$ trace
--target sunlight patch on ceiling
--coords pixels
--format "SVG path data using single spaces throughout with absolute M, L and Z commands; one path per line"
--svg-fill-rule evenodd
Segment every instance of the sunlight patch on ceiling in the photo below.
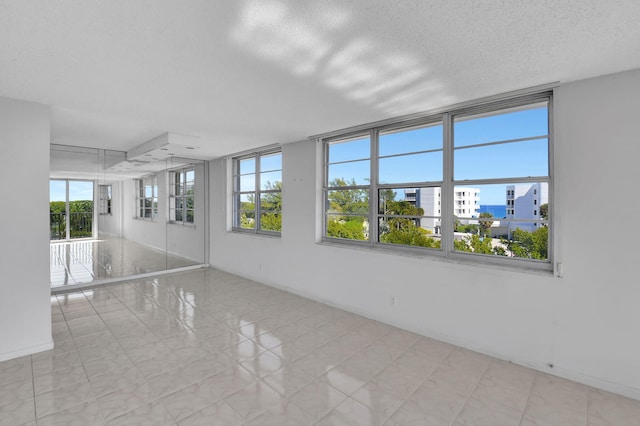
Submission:
M 247 48 L 261 57 L 287 66 L 294 75 L 308 75 L 316 72 L 322 59 L 329 53 L 331 46 L 317 27 L 309 26 L 307 20 L 294 13 L 290 12 L 284 3 L 276 1 L 251 1 L 246 4 L 241 14 L 239 22 L 231 32 L 231 38 L 238 44 Z M 326 13 L 318 24 L 327 29 L 337 28 L 346 20 L 344 15 L 335 10 Z
M 386 47 L 375 41 L 373 36 L 353 35 L 354 20 L 358 19 L 358 15 L 334 4 L 318 5 L 302 10 L 293 3 L 289 5 L 283 1 L 270 1 L 246 0 L 238 21 L 231 31 L 231 39 L 242 48 L 302 78 L 308 78 L 341 94 L 345 99 L 375 108 L 388 114 L 404 114 L 430 108 L 449 99 L 442 83 L 430 77 L 427 65 L 414 55 Z

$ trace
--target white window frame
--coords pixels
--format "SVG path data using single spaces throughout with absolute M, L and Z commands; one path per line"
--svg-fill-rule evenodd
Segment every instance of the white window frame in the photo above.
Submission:
M 158 216 L 158 188 L 157 175 L 148 175 L 135 179 L 135 210 L 134 214 L 136 219 L 151 221 L 156 221 Z M 150 187 L 151 189 L 151 194 L 149 197 L 146 193 L 146 189 Z M 148 210 L 149 215 L 146 214 Z
M 321 242 L 365 246 L 376 248 L 438 256 L 448 259 L 484 263 L 535 270 L 551 271 L 553 263 L 553 232 L 552 217 L 553 195 L 553 92 L 549 88 L 538 92 L 530 92 L 524 95 L 502 98 L 493 98 L 489 101 L 475 104 L 467 104 L 463 106 L 420 117 L 413 116 L 409 119 L 388 120 L 379 124 L 358 126 L 352 130 L 347 129 L 344 133 L 335 132 L 310 138 L 323 142 L 323 188 L 322 233 Z M 543 223 L 549 227 L 549 232 L 547 244 L 548 255 L 546 260 L 541 260 L 461 252 L 454 250 L 454 188 L 458 186 L 471 187 L 475 185 L 501 184 L 511 184 L 526 183 L 543 183 L 548 185 L 548 219 L 525 220 L 529 222 Z M 454 118 L 458 116 L 497 112 L 501 110 L 537 104 L 547 102 L 548 120 L 548 175 L 522 178 L 480 179 L 458 181 L 454 180 L 454 139 L 453 130 Z M 356 188 L 369 190 L 369 208 L 368 221 L 374 226 L 369 226 L 369 235 L 366 241 L 335 238 L 327 235 L 328 199 L 328 191 L 336 188 L 329 187 L 329 144 L 360 138 L 366 136 L 370 138 L 371 153 L 370 160 L 371 168 L 369 185 L 361 185 Z M 427 249 L 420 247 L 378 243 L 378 190 L 387 187 L 416 187 L 441 185 L 442 199 L 442 236 L 441 249 Z M 424 123 L 443 122 L 443 182 L 428 182 L 408 184 L 388 185 L 379 184 L 378 157 L 379 132 L 392 128 L 408 128 Z M 513 205 L 506 204 L 506 209 L 513 211 Z
M 101 184 L 98 186 L 99 190 L 99 215 L 112 215 L 112 184 Z
M 262 196 L 266 194 L 278 194 L 282 197 L 282 179 L 280 182 L 280 189 L 262 189 L 261 174 L 265 172 L 283 171 L 284 166 L 282 162 L 282 150 L 279 148 L 252 152 L 232 158 L 233 177 L 232 200 L 233 216 L 232 231 L 281 237 L 281 231 L 261 229 L 262 206 L 261 205 Z M 280 155 L 281 161 L 281 169 L 263 170 L 261 166 L 262 158 L 274 155 Z M 255 174 L 254 190 L 246 191 L 241 191 L 241 177 L 251 174 Z M 241 174 L 240 165 L 243 160 L 249 160 L 254 158 L 255 164 L 255 168 L 251 173 Z M 246 228 L 241 226 L 242 213 L 252 213 L 254 226 L 251 228 Z M 252 196 L 254 200 L 254 206 L 253 210 L 246 210 L 242 209 L 241 198 L 244 196 Z M 282 210 L 280 210 L 279 215 L 282 227 Z
M 189 166 L 169 171 L 169 210 L 168 215 L 170 223 L 189 225 L 195 224 L 195 209 L 196 187 L 196 174 L 194 166 Z M 189 175 L 193 176 L 193 180 L 189 180 Z M 191 189 L 192 193 L 188 193 Z M 191 199 L 191 204 L 188 203 Z

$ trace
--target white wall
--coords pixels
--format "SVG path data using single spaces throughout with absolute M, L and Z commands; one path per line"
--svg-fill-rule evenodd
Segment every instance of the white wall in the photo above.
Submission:
M 0 241 L 0 328 L 0 361 L 45 350 L 52 349 L 50 293 L 49 280 L 49 167 L 50 113 L 48 107 L 37 104 L 0 98 L 0 143 L 3 152 L 0 158 L 0 199 L 2 203 L 0 210 L 0 221 L 3 225 Z
M 640 399 L 640 281 L 633 267 L 640 254 L 633 217 L 627 215 L 638 210 L 638 197 L 632 196 L 638 177 L 638 136 L 640 132 L 640 70 L 563 85 L 557 93 L 555 156 L 555 214 L 556 262 L 562 262 L 563 277 L 454 263 L 436 259 L 405 256 L 364 249 L 338 247 L 315 243 L 318 235 L 317 210 L 319 183 L 316 142 L 306 141 L 283 146 L 283 238 L 273 238 L 227 232 L 227 167 L 225 159 L 211 162 L 211 266 L 317 299 L 397 326 L 612 391 Z M 633 204 L 621 209 L 621 200 Z M 393 306 L 388 302 L 392 294 L 397 302 Z
M 205 256 L 205 244 L 207 231 L 205 206 L 206 194 L 205 165 L 201 163 L 194 166 L 196 187 L 194 209 L 195 221 L 193 225 L 172 224 L 168 223 L 168 201 L 166 195 L 168 191 L 168 182 L 165 170 L 157 173 L 158 191 L 159 195 L 158 202 L 158 218 L 154 221 L 135 219 L 135 184 L 133 178 L 122 181 L 123 237 L 157 249 L 166 251 L 200 263 L 207 263 Z

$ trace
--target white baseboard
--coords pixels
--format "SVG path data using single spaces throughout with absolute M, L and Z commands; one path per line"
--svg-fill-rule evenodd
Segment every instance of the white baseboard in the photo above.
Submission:
M 401 323 L 389 318 L 384 318 L 377 314 L 360 310 L 351 306 L 324 299 L 314 294 L 272 282 L 266 282 L 260 277 L 253 277 L 230 271 L 224 271 L 232 274 L 244 277 L 271 287 L 275 288 L 349 312 L 427 337 L 477 352 L 496 358 L 552 375 L 606 391 L 634 399 L 640 400 L 640 389 L 619 383 L 613 382 L 561 367 L 556 365 L 550 367 L 547 363 L 521 358 L 513 358 L 511 355 L 495 352 L 482 346 L 481 342 L 475 342 L 458 339 L 427 329 L 418 329 L 414 326 Z M 223 270 L 213 266 L 212 268 Z
M 53 349 L 54 345 L 53 339 L 48 342 L 40 345 L 28 347 L 13 351 L 8 352 L 0 353 L 0 362 L 24 356 L 31 355 L 41 352 Z

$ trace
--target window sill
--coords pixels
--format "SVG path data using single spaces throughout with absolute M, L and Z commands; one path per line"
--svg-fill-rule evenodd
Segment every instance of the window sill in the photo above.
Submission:
M 233 234 L 263 237 L 281 239 L 281 233 L 265 231 L 261 231 L 257 232 L 258 231 L 248 229 L 240 228 L 233 228 L 227 233 Z
M 470 270 L 487 269 L 538 275 L 548 277 L 554 277 L 553 265 L 551 262 L 535 261 L 529 261 L 525 259 L 502 259 L 497 257 L 466 253 L 451 253 L 448 257 L 441 249 L 425 249 L 402 246 L 392 246 L 381 244 L 374 244 L 364 242 L 323 238 L 317 243 L 318 245 L 371 252 L 375 252 L 386 255 L 399 256 L 417 261 L 429 260 L 435 262 L 441 262 Z
M 138 217 L 133 217 L 134 220 L 136 220 L 144 222 L 149 222 L 153 223 L 157 222 L 157 219 L 146 218 Z
M 184 222 L 174 221 L 168 221 L 167 224 L 169 225 L 182 226 L 195 229 L 196 227 L 195 223 Z

